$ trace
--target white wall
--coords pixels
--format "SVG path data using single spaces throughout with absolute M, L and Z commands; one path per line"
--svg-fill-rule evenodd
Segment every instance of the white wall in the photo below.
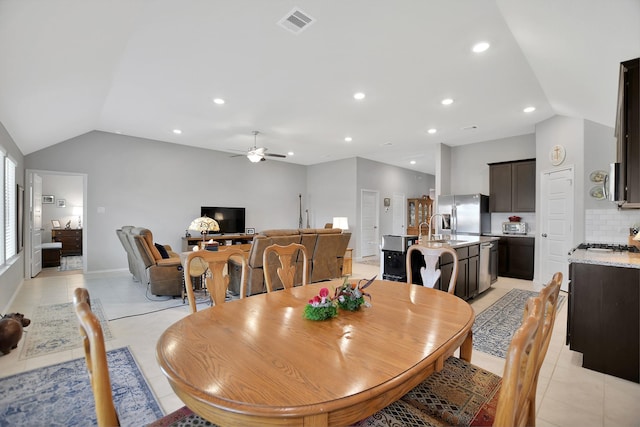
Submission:
M 42 191 L 42 195 L 53 195 L 56 201 L 52 204 L 42 204 L 42 223 L 44 230 L 42 236 L 42 242 L 51 242 L 52 220 L 58 220 L 63 228 L 69 220 L 72 229 L 78 229 L 79 216 L 73 214 L 74 207 L 83 207 L 83 176 L 79 175 L 62 175 L 40 174 L 43 180 Z M 60 199 L 65 200 L 65 207 L 59 207 L 58 202 Z
M 246 207 L 246 227 L 254 227 L 257 231 L 268 228 L 298 228 L 298 193 L 306 194 L 306 167 L 275 161 L 251 163 L 244 157 L 232 157 L 227 153 L 102 132 L 94 131 L 28 155 L 25 160 L 28 169 L 67 172 L 87 174 L 88 187 L 83 231 L 86 235 L 87 271 L 98 271 L 127 268 L 126 256 L 115 233 L 116 229 L 124 225 L 147 226 L 154 234 L 154 240 L 180 250 L 181 238 L 192 219 L 200 215 L 200 205 Z
M 24 268 L 25 252 L 23 248 L 6 266 L 0 266 L 0 309 L 2 313 L 6 313 L 24 277 Z M 24 157 L 3 125 L 0 121 L 0 148 L 12 159 L 16 162 L 16 184 L 22 186 L 25 190 L 25 212 L 27 212 L 29 204 L 28 193 L 25 187 L 24 174 Z M 29 238 L 26 233 L 24 239 Z M 22 224 L 27 224 L 24 220 Z

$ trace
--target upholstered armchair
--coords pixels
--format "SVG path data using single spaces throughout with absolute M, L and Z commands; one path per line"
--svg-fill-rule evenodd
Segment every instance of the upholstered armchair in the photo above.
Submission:
M 137 270 L 145 272 L 140 282 L 149 284 L 151 293 L 155 295 L 160 295 L 177 296 L 182 294 L 183 284 L 183 278 L 181 261 L 179 255 L 173 251 L 169 245 L 163 245 L 168 258 L 163 258 L 159 250 L 155 245 L 151 231 L 145 228 L 135 227 L 130 230 L 130 234 L 135 257 L 138 265 Z

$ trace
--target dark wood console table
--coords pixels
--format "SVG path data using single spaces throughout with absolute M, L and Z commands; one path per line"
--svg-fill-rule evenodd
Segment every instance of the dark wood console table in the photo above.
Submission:
M 251 244 L 255 235 L 241 234 L 229 234 L 227 235 L 209 235 L 204 239 L 207 241 L 212 240 L 218 242 L 222 246 L 227 245 L 227 242 L 231 242 L 230 245 Z M 182 252 L 190 251 L 193 247 L 203 240 L 201 235 L 196 235 L 189 237 L 182 237 Z

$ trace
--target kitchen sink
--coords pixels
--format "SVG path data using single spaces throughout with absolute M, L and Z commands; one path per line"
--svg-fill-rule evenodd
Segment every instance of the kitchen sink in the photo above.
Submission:
M 432 243 L 441 243 L 451 245 L 461 244 L 464 243 L 468 243 L 468 241 L 464 240 L 453 240 L 443 239 L 440 239 L 436 240 L 426 241 L 427 244 Z

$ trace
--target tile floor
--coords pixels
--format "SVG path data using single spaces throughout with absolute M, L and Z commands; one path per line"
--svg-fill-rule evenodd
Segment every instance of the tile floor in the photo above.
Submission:
M 158 298 L 147 293 L 145 287 L 133 281 L 129 272 L 58 274 L 45 272 L 44 276 L 25 281 L 12 304 L 11 310 L 30 315 L 36 306 L 72 301 L 73 290 L 77 287 L 88 287 L 92 298 L 99 298 L 109 319 L 114 339 L 107 342 L 108 349 L 129 345 L 166 413 L 184 405 L 175 395 L 155 361 L 155 345 L 160 334 L 171 324 L 188 314 L 188 306 L 179 299 Z M 551 343 L 541 372 L 537 397 L 537 423 L 539 427 L 556 426 L 640 426 L 640 385 L 596 372 L 581 368 L 581 354 L 570 351 L 564 344 L 566 327 L 567 305 L 566 299 L 558 314 Z M 82 349 L 78 349 L 25 360 L 18 359 L 24 338 L 18 348 L 8 355 L 0 356 L 0 377 L 75 358 L 82 357 Z M 491 289 L 471 303 L 477 314 L 513 287 L 538 291 L 541 287 L 529 281 L 501 278 Z M 472 362 L 501 376 L 505 360 L 474 350 Z M 371 277 L 380 271 L 375 265 L 353 262 L 353 277 Z

